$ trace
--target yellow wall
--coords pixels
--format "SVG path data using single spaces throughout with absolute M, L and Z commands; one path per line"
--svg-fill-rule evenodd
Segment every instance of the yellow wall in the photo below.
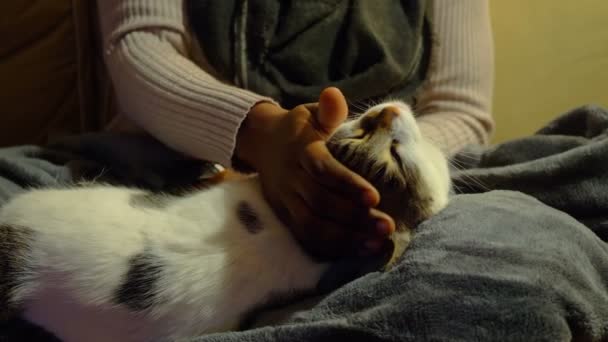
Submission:
M 493 140 L 497 142 L 532 133 L 558 114 L 580 105 L 593 103 L 608 107 L 608 0 L 491 0 L 491 7 L 496 56 L 496 78 L 494 98 L 494 114 L 498 125 Z

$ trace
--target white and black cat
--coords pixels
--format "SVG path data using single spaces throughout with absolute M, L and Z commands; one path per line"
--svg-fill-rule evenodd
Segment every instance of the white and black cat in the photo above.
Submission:
M 0 209 L 0 320 L 12 308 L 31 321 L 44 327 L 66 342 L 99 341 L 154 341 L 171 340 L 234 328 L 245 315 L 274 295 L 313 289 L 329 265 L 319 262 L 307 255 L 263 199 L 258 179 L 254 176 L 243 180 L 227 182 L 182 196 L 164 196 L 134 189 L 100 185 L 89 185 L 64 189 L 46 189 L 34 190 L 17 196 Z M 387 102 L 373 107 L 358 118 L 342 124 L 327 145 L 338 159 L 373 183 L 381 194 L 380 209 L 395 218 L 397 229 L 392 238 L 395 247 L 392 260 L 401 255 L 409 243 L 411 229 L 446 206 L 450 187 L 447 162 L 443 154 L 420 134 L 410 108 L 401 102 Z

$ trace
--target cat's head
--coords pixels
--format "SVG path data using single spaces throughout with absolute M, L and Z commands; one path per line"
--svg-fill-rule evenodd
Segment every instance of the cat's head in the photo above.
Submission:
M 378 208 L 392 217 L 396 224 L 396 231 L 392 238 L 394 249 L 391 262 L 401 254 L 409 242 L 411 230 L 447 205 L 451 185 L 446 157 L 436 146 L 422 136 L 409 106 L 399 101 L 383 103 L 370 108 L 364 114 L 341 125 L 327 144 L 334 157 L 372 183 L 380 193 L 381 201 Z

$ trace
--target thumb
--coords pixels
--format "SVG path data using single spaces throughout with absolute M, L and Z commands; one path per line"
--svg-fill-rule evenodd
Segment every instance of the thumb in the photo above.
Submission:
M 348 114 L 348 108 L 345 97 L 339 89 L 334 87 L 330 87 L 323 90 L 320 95 L 317 114 L 317 122 L 319 123 L 321 130 L 329 135 L 331 135 L 334 131 L 346 118 Z

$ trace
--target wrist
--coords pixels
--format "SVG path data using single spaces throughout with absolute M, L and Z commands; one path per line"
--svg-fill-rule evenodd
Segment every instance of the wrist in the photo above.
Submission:
M 259 171 L 259 167 L 262 163 L 261 158 L 267 154 L 268 147 L 272 145 L 269 142 L 277 123 L 288 111 L 276 104 L 269 102 L 259 102 L 251 108 L 238 131 L 234 154 L 234 158 L 247 167 L 255 171 Z

